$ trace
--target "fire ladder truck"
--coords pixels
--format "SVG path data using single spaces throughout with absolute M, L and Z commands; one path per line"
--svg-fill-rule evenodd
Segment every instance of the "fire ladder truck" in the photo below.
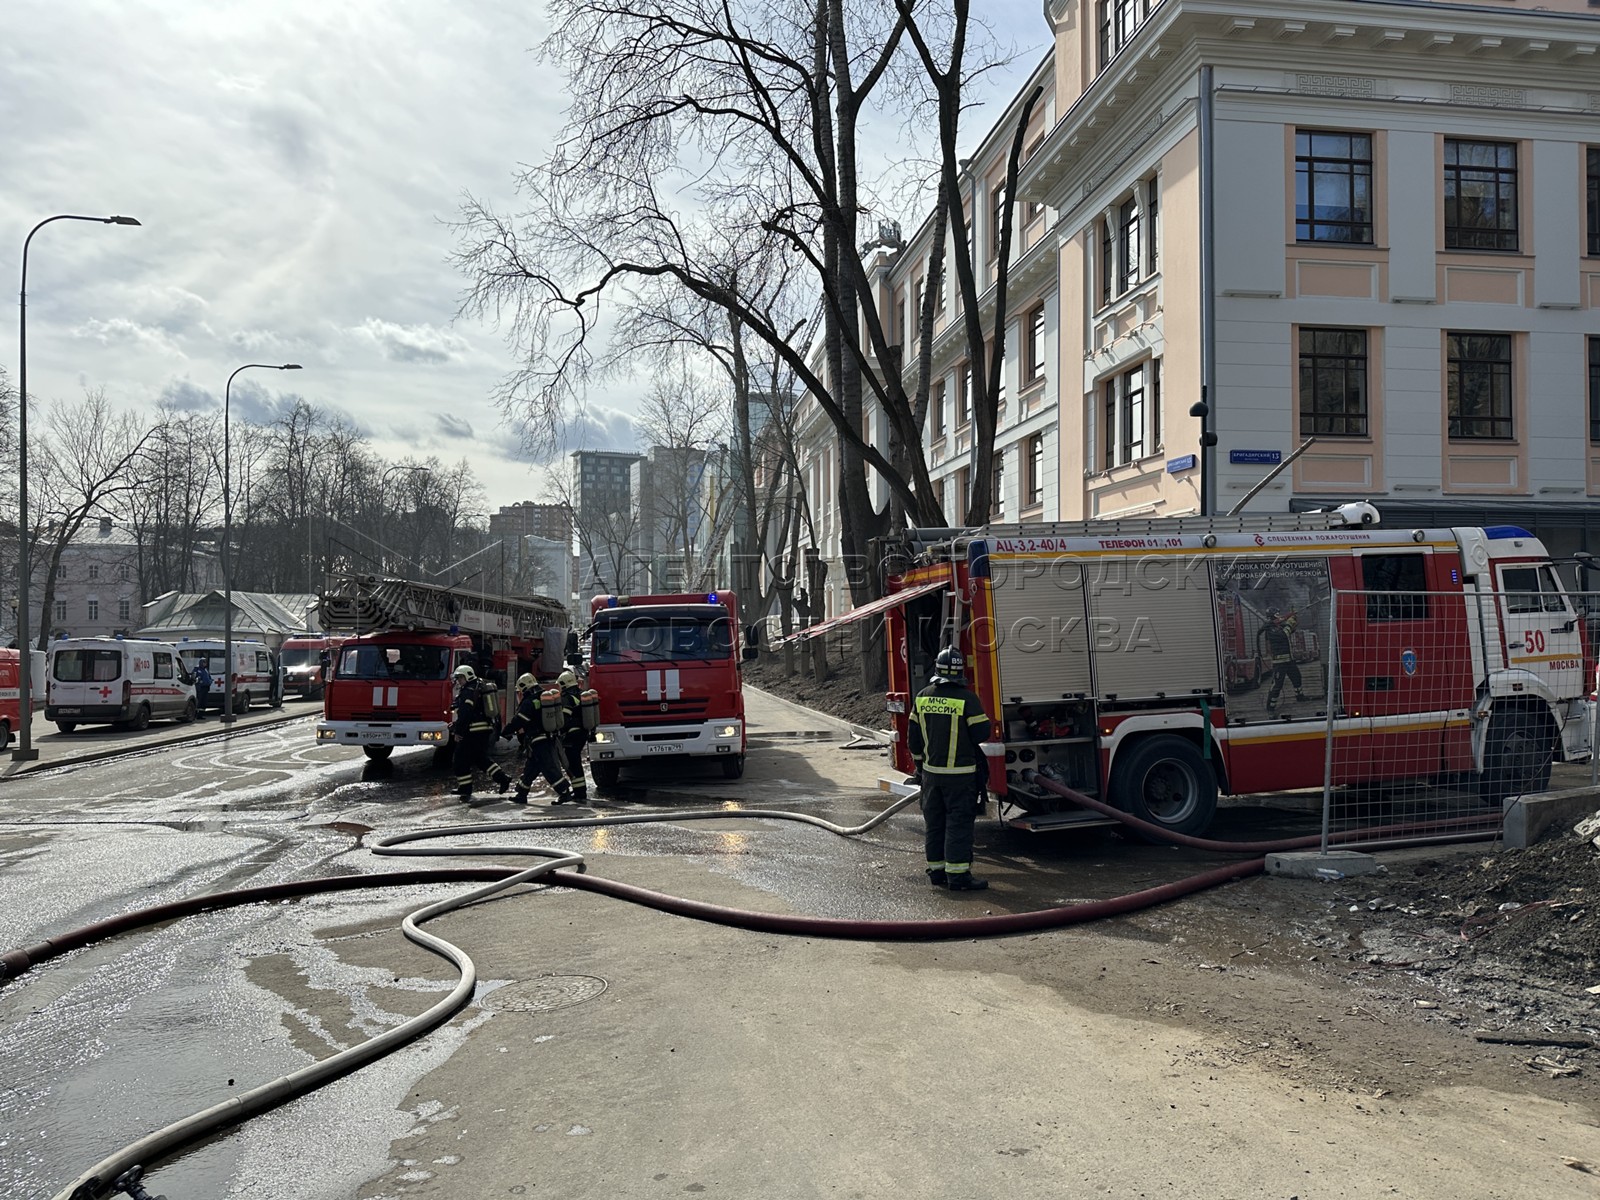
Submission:
M 345 581 L 320 596 L 319 619 L 325 633 L 346 637 L 330 661 L 324 694 L 324 717 L 317 729 L 318 742 L 361 746 L 369 758 L 386 759 L 396 745 L 432 745 L 442 753 L 449 748 L 453 670 L 464 663 L 498 683 L 504 695 L 506 683 L 527 672 L 545 680 L 559 674 L 568 649 L 570 621 L 567 609 L 555 599 L 495 597 L 415 581 L 359 575 Z

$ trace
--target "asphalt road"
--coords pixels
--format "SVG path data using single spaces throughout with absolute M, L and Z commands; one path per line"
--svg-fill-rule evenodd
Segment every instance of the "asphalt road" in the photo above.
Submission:
M 1228 1010 L 1279 1033 L 1343 1003 L 1291 975 L 1223 974 L 1202 960 L 1217 953 L 1179 904 L 1153 918 L 1006 939 L 906 945 L 755 934 L 686 920 L 561 887 L 534 887 L 451 914 L 429 927 L 471 953 L 483 975 L 475 1003 L 424 1040 L 158 1168 L 149 1186 L 173 1199 L 439 1196 L 1144 1196 L 1589 1196 L 1593 1184 L 1560 1158 L 1600 1160 L 1595 1110 L 1520 1091 L 1498 1076 L 1381 1099 L 1286 1078 L 1186 1012 Z M 75 953 L 0 989 L 0 1196 L 45 1199 L 87 1164 L 155 1127 L 377 1033 L 434 1002 L 455 980 L 447 965 L 402 940 L 399 917 L 454 890 L 430 886 L 212 913 Z M 15 945 L 137 907 L 215 889 L 404 865 L 370 855 L 361 832 L 548 817 L 573 810 L 460 805 L 421 750 L 380 765 L 312 741 L 310 717 L 167 744 L 146 735 L 132 755 L 44 766 L 0 782 L 0 946 Z M 666 824 L 529 831 L 529 843 L 583 852 L 593 873 L 719 904 L 777 912 L 928 919 L 1025 910 L 1131 890 L 1215 864 L 1194 852 L 1129 846 L 1102 833 L 1047 839 L 981 825 L 978 856 L 996 887 L 972 898 L 932 891 L 921 880 L 920 820 L 907 812 L 860 840 L 739 816 L 742 807 L 789 808 L 852 824 L 883 806 L 884 756 L 833 721 L 769 697 L 753 695 L 751 763 L 743 780 L 678 768 L 598 802 L 596 812 L 660 812 Z M 1307 825 L 1308 813 L 1248 806 L 1226 814 L 1231 836 Z M 676 810 L 726 804 L 728 820 L 672 824 Z M 1426 1062 L 1433 1034 L 1418 1032 L 1411 1055 Z

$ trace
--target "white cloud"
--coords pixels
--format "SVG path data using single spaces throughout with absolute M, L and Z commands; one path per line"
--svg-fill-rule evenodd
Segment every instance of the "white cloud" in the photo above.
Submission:
M 374 317 L 370 317 L 349 331 L 355 339 L 377 345 L 390 361 L 402 363 L 444 363 L 464 355 L 468 347 L 466 340 L 455 333 L 426 324 L 406 326 Z

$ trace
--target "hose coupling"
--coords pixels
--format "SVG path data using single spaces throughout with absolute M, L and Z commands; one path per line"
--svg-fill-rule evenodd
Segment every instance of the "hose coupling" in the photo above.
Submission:
M 117 1193 L 124 1193 L 133 1200 L 166 1200 L 166 1196 L 154 1196 L 142 1185 L 143 1169 L 141 1165 L 135 1165 L 116 1179 L 113 1185 Z

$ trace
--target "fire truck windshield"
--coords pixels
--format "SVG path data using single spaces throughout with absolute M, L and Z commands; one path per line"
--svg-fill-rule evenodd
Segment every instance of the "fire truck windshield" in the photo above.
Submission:
M 317 666 L 320 660 L 318 651 L 308 648 L 286 648 L 281 650 L 280 655 L 282 665 L 287 669 L 309 666 Z
M 615 664 L 640 661 L 725 660 L 732 655 L 732 625 L 727 619 L 687 617 L 683 616 L 661 617 L 640 613 L 597 625 L 593 632 L 592 654 L 594 664 Z
M 339 652 L 335 673 L 335 679 L 360 680 L 409 680 L 430 681 L 447 679 L 449 672 L 449 649 L 443 646 L 386 644 L 379 645 L 347 646 Z

